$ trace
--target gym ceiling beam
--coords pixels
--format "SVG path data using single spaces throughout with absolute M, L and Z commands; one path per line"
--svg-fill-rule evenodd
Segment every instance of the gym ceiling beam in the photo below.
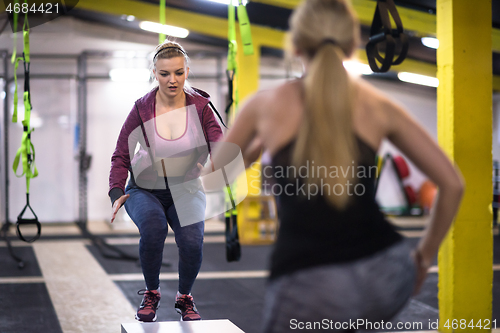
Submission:
M 226 19 L 195 13 L 175 8 L 167 7 L 167 24 L 182 27 L 190 31 L 209 36 L 227 39 L 227 28 L 228 24 Z M 154 4 L 129 0 L 109 0 L 105 1 L 95 0 L 80 0 L 76 8 L 101 12 L 108 14 L 120 16 L 124 14 L 127 15 L 133 15 L 139 20 L 158 22 L 158 6 Z M 282 49 L 284 42 L 284 32 L 279 30 L 261 26 L 252 25 L 252 36 L 257 40 L 260 45 L 278 49 Z

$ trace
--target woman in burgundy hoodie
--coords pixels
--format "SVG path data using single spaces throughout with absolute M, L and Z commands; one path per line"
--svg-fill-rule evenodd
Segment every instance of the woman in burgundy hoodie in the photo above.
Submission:
M 112 159 L 109 181 L 109 195 L 113 205 L 111 223 L 122 205 L 137 226 L 141 236 L 139 249 L 141 264 L 147 289 L 138 291 L 144 296 L 135 318 L 140 321 L 155 321 L 160 299 L 159 277 L 165 240 L 168 230 L 168 224 L 172 228 L 179 251 L 179 285 L 174 306 L 184 320 L 201 320 L 190 292 L 201 265 L 206 201 L 199 179 L 200 170 L 205 163 L 211 150 L 211 144 L 222 139 L 222 131 L 209 105 L 209 95 L 201 90 L 190 87 L 186 81 L 189 71 L 189 59 L 184 49 L 176 42 L 167 41 L 157 46 L 153 62 L 153 73 L 158 83 L 157 87 L 136 101 L 121 130 Z M 125 186 L 130 170 L 130 181 Z

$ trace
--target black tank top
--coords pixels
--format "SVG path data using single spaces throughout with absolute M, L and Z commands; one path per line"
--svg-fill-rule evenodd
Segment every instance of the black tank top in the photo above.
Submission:
M 298 178 L 286 178 L 293 175 L 293 171 L 285 172 L 290 165 L 295 139 L 275 154 L 272 159 L 273 175 L 282 192 L 278 197 L 278 212 L 280 220 L 279 232 L 271 258 L 270 277 L 272 279 L 299 270 L 317 266 L 351 261 L 369 256 L 392 245 L 403 238 L 388 221 L 380 211 L 375 199 L 374 182 L 376 176 L 375 161 L 376 152 L 361 139 L 357 138 L 360 155 L 360 160 L 357 166 L 352 165 L 356 173 L 357 188 L 351 187 L 352 196 L 349 204 L 345 210 L 339 211 L 332 206 L 323 195 L 307 198 L 308 192 L 314 195 L 314 186 L 309 192 L 307 185 L 301 180 L 300 175 L 306 175 L 304 168 Z M 309 172 L 320 170 L 324 175 L 325 169 L 312 164 L 308 168 Z M 327 171 L 329 176 L 335 176 L 335 168 L 329 167 Z M 323 187 L 324 193 L 328 192 L 328 187 Z M 336 187 L 336 193 L 340 193 L 340 188 Z M 344 172 L 353 170 L 344 168 Z M 278 190 L 272 192 L 280 194 Z

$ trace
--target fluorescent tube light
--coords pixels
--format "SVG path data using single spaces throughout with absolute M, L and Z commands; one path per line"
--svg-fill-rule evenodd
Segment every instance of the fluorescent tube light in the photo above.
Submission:
M 145 68 L 119 68 L 110 70 L 109 74 L 112 81 L 119 82 L 144 82 L 149 81 L 150 77 L 150 71 Z
M 231 0 L 207 0 L 209 1 L 223 4 L 228 5 L 229 5 L 230 1 Z M 238 0 L 232 0 L 234 6 L 238 6 L 239 5 Z M 246 0 L 244 0 L 242 1 L 243 5 L 245 5 L 249 2 Z
M 349 73 L 357 75 L 368 75 L 373 74 L 373 72 L 370 67 L 369 65 L 361 63 L 357 61 L 349 60 L 347 60 L 343 62 L 344 67 Z
M 431 37 L 422 37 L 421 40 L 422 44 L 430 48 L 437 49 L 439 46 L 439 41 L 437 38 Z
M 438 87 L 440 81 L 436 78 L 417 74 L 405 72 L 401 72 L 397 74 L 397 75 L 400 80 L 405 82 L 422 85 L 433 87 Z
M 185 38 L 188 36 L 189 32 L 188 30 L 183 28 L 167 25 L 163 25 L 159 23 L 147 21 L 142 21 L 139 25 L 141 29 L 157 33 L 161 33 L 169 36 L 181 38 Z

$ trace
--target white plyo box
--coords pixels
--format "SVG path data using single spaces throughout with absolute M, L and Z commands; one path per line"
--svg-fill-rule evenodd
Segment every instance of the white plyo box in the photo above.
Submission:
M 121 333 L 189 333 L 245 333 L 243 331 L 227 319 L 220 320 L 213 320 L 191 321 L 182 322 L 180 321 L 157 322 L 147 323 L 123 323 L 122 326 Z

